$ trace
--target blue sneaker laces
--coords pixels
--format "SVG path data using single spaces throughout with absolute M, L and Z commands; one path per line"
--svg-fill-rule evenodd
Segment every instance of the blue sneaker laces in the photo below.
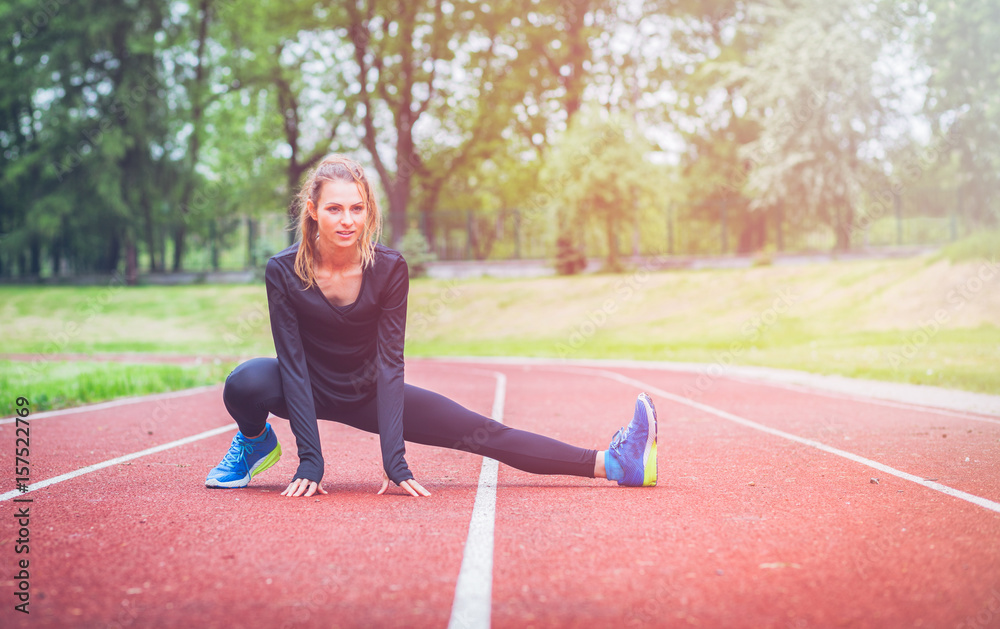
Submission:
M 229 463 L 233 465 L 239 464 L 240 460 L 245 460 L 246 455 L 252 453 L 254 448 L 252 443 L 248 443 L 241 433 L 237 438 L 237 442 L 234 442 L 224 458 L 223 463 Z
M 629 426 L 623 427 L 619 429 L 613 437 L 610 445 L 610 449 L 615 450 L 619 447 L 621 443 L 627 439 L 628 435 L 628 429 L 631 424 Z

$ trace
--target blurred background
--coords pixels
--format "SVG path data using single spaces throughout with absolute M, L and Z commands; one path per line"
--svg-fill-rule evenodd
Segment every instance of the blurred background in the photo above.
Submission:
M 557 260 L 560 272 L 580 271 L 583 256 L 617 271 L 628 258 L 744 254 L 763 262 L 783 252 L 840 252 L 940 245 L 997 226 L 1000 178 L 1000 4 L 989 0 L 899 2 L 839 0 L 737 2 L 666 0 L 431 0 L 334 2 L 250 0 L 4 0 L 0 10 L 4 44 L 0 57 L 0 279 L 11 281 L 100 278 L 117 271 L 132 282 L 147 274 L 254 269 L 294 239 L 288 223 L 293 197 L 307 170 L 330 152 L 344 152 L 363 162 L 380 189 L 388 243 L 421 260 Z
M 221 381 L 238 359 L 274 354 L 261 275 L 268 257 L 294 242 L 294 197 L 306 173 L 330 152 L 346 153 L 366 165 L 386 217 L 384 242 L 403 251 L 415 276 L 408 313 L 407 356 L 489 355 L 640 359 L 698 363 L 712 381 L 737 363 L 994 392 L 1000 391 L 1000 6 L 996 0 L 773 0 L 740 2 L 668 0 L 355 0 L 344 2 L 285 0 L 1 0 L 0 27 L 0 389 L 32 398 L 36 410 Z

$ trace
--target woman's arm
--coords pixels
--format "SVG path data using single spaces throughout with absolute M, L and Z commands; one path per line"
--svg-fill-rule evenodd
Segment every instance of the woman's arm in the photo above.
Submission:
M 404 258 L 399 257 L 393 267 L 384 293 L 381 300 L 381 312 L 378 325 L 377 350 L 377 412 L 384 471 L 388 478 L 398 485 L 402 482 L 413 478 L 405 460 L 405 449 L 403 437 L 404 359 L 404 344 L 408 289 L 408 270 Z
M 300 463 L 294 477 L 293 484 L 302 479 L 319 484 L 323 476 L 324 466 L 312 388 L 299 328 L 298 317 L 288 297 L 287 273 L 283 271 L 277 261 L 270 259 L 266 267 L 265 277 L 271 328 L 282 380 L 283 393 L 290 416 L 290 426 L 296 440 Z

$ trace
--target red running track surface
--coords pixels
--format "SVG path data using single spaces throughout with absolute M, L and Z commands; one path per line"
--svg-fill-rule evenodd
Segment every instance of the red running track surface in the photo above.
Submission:
M 559 627 L 593 625 L 688 627 L 1000 627 L 1000 512 L 728 419 L 656 393 L 670 393 L 786 433 L 798 435 L 985 499 L 1000 503 L 1000 418 L 889 405 L 718 377 L 703 392 L 694 389 L 696 374 L 618 367 L 606 370 L 633 379 L 624 383 L 595 368 L 409 360 L 407 381 L 444 393 L 486 415 L 492 410 L 498 371 L 506 375 L 504 422 L 590 448 L 604 448 L 615 430 L 629 421 L 636 393 L 649 389 L 659 414 L 659 486 L 625 489 L 601 479 L 533 475 L 500 465 L 496 504 L 491 619 L 494 627 Z M 15 612 L 17 525 L 13 500 L 5 499 L 0 534 L 0 623 L 5 627 L 287 627 L 448 626 L 483 459 L 471 454 L 408 444 L 406 456 L 417 478 L 434 494 L 430 499 L 410 498 L 394 487 L 389 495 L 375 496 L 381 477 L 377 437 L 331 422 L 321 422 L 329 496 L 293 499 L 280 496 L 296 467 L 295 446 L 286 420 L 271 418 L 285 452 L 281 461 L 242 490 L 208 490 L 202 479 L 226 451 L 232 430 L 30 491 L 30 615 Z M 43 417 L 30 425 L 32 482 L 232 424 L 216 387 L 196 394 Z M 13 460 L 14 424 L 0 425 L 5 461 Z M 12 464 L 0 479 L 0 493 L 14 490 Z

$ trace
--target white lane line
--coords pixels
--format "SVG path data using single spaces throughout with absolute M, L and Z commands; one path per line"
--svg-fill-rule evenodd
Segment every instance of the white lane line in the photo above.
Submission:
M 492 458 L 484 457 L 467 539 L 456 587 L 452 611 L 448 625 L 449 629 L 489 628 L 491 623 L 492 573 L 493 561 L 496 490 L 498 474 L 498 462 Z M 494 372 L 496 379 L 495 396 L 491 415 L 494 420 L 503 423 L 503 418 L 506 383 L 506 374 Z
M 101 410 L 131 404 L 183 397 L 206 392 L 222 385 L 216 384 L 177 391 L 118 399 L 106 402 L 60 410 L 31 413 L 26 421 L 33 421 L 44 418 Z M 0 419 L 0 425 L 13 423 L 19 418 L 12 417 Z
M 596 373 L 613 380 L 639 387 L 646 391 L 757 430 L 803 444 L 850 460 L 915 483 L 990 510 L 1000 513 L 1000 503 L 949 487 L 934 481 L 930 481 L 858 455 L 829 446 L 820 442 L 805 438 L 757 423 L 753 421 L 663 390 L 644 382 L 610 371 L 596 370 Z
M 236 429 L 237 425 L 221 427 L 144 450 L 98 463 L 31 484 L 27 488 L 27 493 L 15 489 L 0 495 L 0 503 L 36 490 L 95 471 L 114 465 L 190 443 Z
M 761 383 L 797 383 L 808 388 L 857 395 L 868 398 L 918 404 L 937 409 L 945 409 L 1000 418 L 1000 395 L 968 392 L 927 385 L 919 385 L 860 379 L 790 370 L 761 367 L 732 365 L 725 370 L 724 378 L 745 377 Z M 502 364 L 519 366 L 536 365 L 567 367 L 588 367 L 598 369 L 611 369 L 622 368 L 673 372 L 697 376 L 705 374 L 711 363 L 688 363 L 615 359 L 584 359 L 521 357 L 450 357 L 418 359 L 441 363 L 478 363 L 484 365 Z
M 835 399 L 844 399 L 864 403 L 916 411 L 926 413 L 1000 424 L 1000 419 L 960 412 L 934 407 L 902 402 L 896 402 L 880 399 L 822 390 L 794 384 L 769 382 L 738 377 L 726 376 L 730 380 L 756 386 L 762 385 L 814 395 L 818 395 Z

